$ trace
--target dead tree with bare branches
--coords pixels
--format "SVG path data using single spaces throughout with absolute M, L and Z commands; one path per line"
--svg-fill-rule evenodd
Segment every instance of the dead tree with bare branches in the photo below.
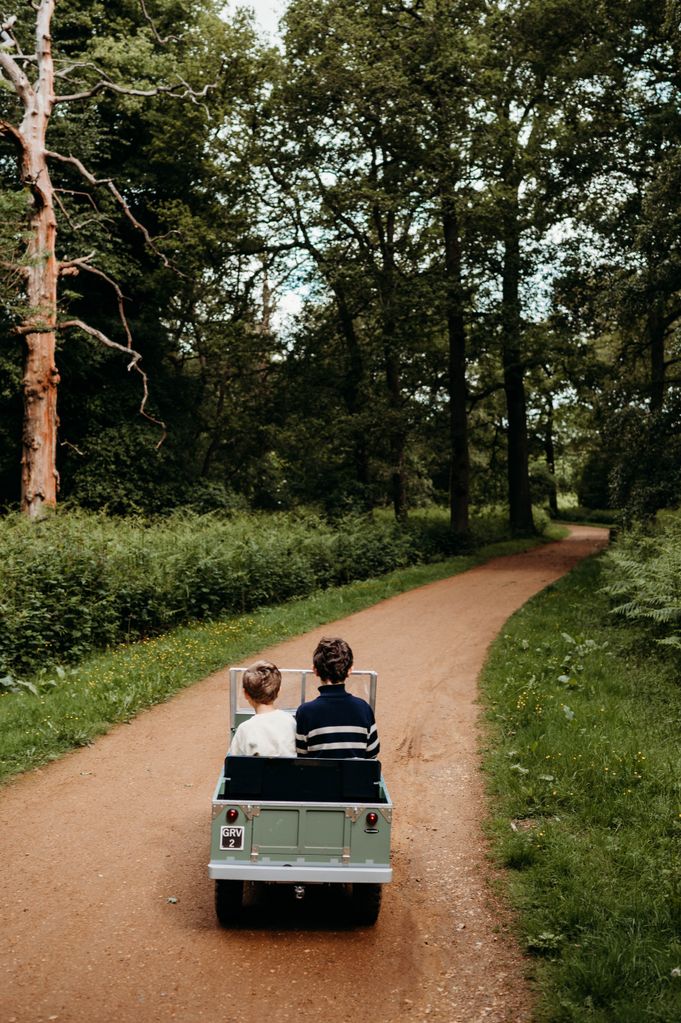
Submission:
M 87 188 L 106 190 L 125 217 L 166 267 L 170 264 L 145 226 L 137 219 L 113 179 L 96 177 L 75 155 L 59 153 L 48 147 L 47 138 L 52 113 L 58 105 L 80 102 L 105 93 L 142 97 L 169 95 L 202 103 L 215 82 L 196 91 L 179 75 L 171 82 L 144 89 L 117 82 L 98 66 L 88 63 L 87 69 L 96 79 L 81 88 L 84 62 L 63 61 L 56 72 L 51 30 L 56 0 L 40 0 L 32 5 L 35 12 L 35 52 L 24 53 L 16 34 L 16 17 L 7 18 L 0 27 L 0 81 L 15 92 L 23 112 L 21 120 L 0 119 L 0 134 L 12 143 L 17 153 L 20 180 L 30 197 L 27 237 L 27 258 L 19 270 L 26 296 L 25 315 L 16 328 L 26 345 L 23 379 L 24 402 L 21 507 L 32 518 L 40 517 L 47 508 L 56 506 L 59 482 L 56 458 L 58 425 L 57 400 L 59 373 L 54 357 L 58 332 L 75 327 L 109 347 L 126 353 L 129 368 L 139 372 L 142 380 L 141 414 L 153 419 L 146 411 L 148 393 L 147 380 L 126 319 L 123 295 L 117 283 L 93 263 L 94 253 L 61 261 L 57 256 L 56 241 L 61 201 L 53 185 L 50 168 L 57 163 L 75 168 Z M 126 341 L 122 345 L 79 318 L 60 320 L 58 312 L 58 286 L 60 278 L 85 272 L 99 276 L 113 288 Z M 163 46 L 176 37 L 161 37 L 142 1 L 142 15 L 152 28 L 157 45 Z M 55 83 L 69 82 L 72 72 L 80 76 L 77 89 L 58 94 Z

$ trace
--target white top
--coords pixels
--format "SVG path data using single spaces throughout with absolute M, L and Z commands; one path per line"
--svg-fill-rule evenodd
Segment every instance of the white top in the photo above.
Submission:
M 238 726 L 228 751 L 228 755 L 266 756 L 273 757 L 296 757 L 295 736 L 296 727 L 293 715 L 285 711 L 277 709 L 266 713 L 256 714 Z

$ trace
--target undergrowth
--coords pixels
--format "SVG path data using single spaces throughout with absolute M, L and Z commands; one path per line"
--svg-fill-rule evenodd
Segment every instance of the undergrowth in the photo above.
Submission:
M 608 556 L 605 591 L 613 602 L 613 613 L 641 625 L 649 637 L 659 643 L 681 650 L 681 516 L 668 514 L 656 527 L 645 529 L 639 527 L 621 535 Z
M 565 507 L 559 507 L 557 511 L 551 512 L 554 520 L 585 524 L 618 526 L 621 520 L 621 514 L 618 510 L 606 509 L 594 509 L 573 505 Z
M 96 649 L 159 634 L 187 622 L 212 620 L 306 595 L 317 589 L 338 586 L 416 564 L 436 561 L 460 552 L 449 531 L 445 511 L 432 511 L 401 527 L 386 517 L 346 517 L 332 524 L 310 513 L 236 515 L 232 517 L 183 513 L 155 522 L 62 510 L 37 523 L 15 514 L 0 520 L 0 688 L 14 687 L 39 668 L 72 663 Z M 471 547 L 503 539 L 508 527 L 497 514 L 474 520 Z
M 0 782 L 12 775 L 44 763 L 79 745 L 86 745 L 117 722 L 128 720 L 141 710 L 166 699 L 181 688 L 226 665 L 238 663 L 263 648 L 349 614 L 401 592 L 458 573 L 497 555 L 517 553 L 537 544 L 540 540 L 508 541 L 480 548 L 475 554 L 455 557 L 443 562 L 400 569 L 382 577 L 318 591 L 308 597 L 203 624 L 180 627 L 160 637 L 154 637 L 86 657 L 76 667 L 43 668 L 26 679 L 24 684 L 0 695 Z M 551 539 L 559 536 L 553 528 Z
M 591 560 L 529 602 L 509 622 L 493 647 L 482 682 L 491 724 L 490 748 L 485 757 L 493 803 L 492 839 L 497 858 L 507 867 L 511 896 L 519 914 L 522 942 L 534 960 L 541 993 L 538 1019 L 552 1023 L 675 1023 L 681 1019 L 681 876 L 678 869 L 681 834 L 681 687 L 672 654 L 653 644 L 644 629 L 629 621 L 624 629 L 612 616 L 603 585 L 602 560 Z

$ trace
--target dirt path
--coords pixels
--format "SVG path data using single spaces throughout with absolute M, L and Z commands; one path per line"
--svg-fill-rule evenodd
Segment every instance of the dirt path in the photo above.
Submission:
M 489 886 L 491 871 L 481 830 L 485 799 L 478 764 L 476 680 L 488 646 L 508 616 L 535 593 L 605 543 L 606 531 L 578 526 L 568 540 L 504 559 L 400 596 L 264 653 L 283 666 L 303 666 L 320 634 L 341 632 L 353 646 L 356 666 L 379 670 L 378 715 L 385 771 L 395 805 L 394 883 L 387 889 L 380 920 L 374 929 L 334 929 L 334 905 L 287 903 L 280 888 L 241 931 L 221 932 L 214 919 L 212 886 L 206 875 L 211 794 L 225 748 L 227 714 L 226 673 L 218 673 L 50 767 L 26 775 L 0 793 L 1 858 L 0 897 L 0 1023 L 170 1021 L 340 1023 L 362 1017 L 377 1023 L 423 1020 L 445 1023 L 520 1023 L 530 1018 L 525 966 Z

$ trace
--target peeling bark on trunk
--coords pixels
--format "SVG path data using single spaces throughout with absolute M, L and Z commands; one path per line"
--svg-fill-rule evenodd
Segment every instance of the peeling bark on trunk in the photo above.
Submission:
M 58 476 L 56 467 L 57 415 L 57 388 L 59 376 L 55 361 L 57 290 L 58 268 L 55 256 L 56 223 L 52 201 L 52 190 L 44 153 L 44 135 L 49 114 L 38 109 L 33 117 L 27 137 L 29 162 L 27 179 L 33 183 L 33 209 L 31 214 L 27 287 L 29 314 L 22 328 L 27 347 L 23 380 L 24 410 L 22 469 L 22 509 L 32 517 L 40 517 L 45 506 L 55 507 L 57 498 Z
M 55 354 L 58 266 L 55 255 L 56 221 L 53 204 L 53 191 L 46 159 L 46 134 L 54 102 L 54 76 L 50 32 L 55 0 L 41 0 L 36 12 L 36 51 L 38 62 L 38 76 L 34 86 L 7 53 L 2 54 L 2 65 L 24 107 L 24 117 L 18 130 L 3 124 L 5 132 L 12 135 L 19 148 L 21 180 L 31 193 L 32 205 L 29 217 L 28 265 L 26 273 L 27 314 L 18 331 L 25 337 L 26 353 L 23 380 L 24 409 L 21 507 L 31 517 L 40 517 L 45 508 L 56 506 L 58 479 L 56 467 L 57 413 L 57 388 L 59 376 L 55 363 Z

